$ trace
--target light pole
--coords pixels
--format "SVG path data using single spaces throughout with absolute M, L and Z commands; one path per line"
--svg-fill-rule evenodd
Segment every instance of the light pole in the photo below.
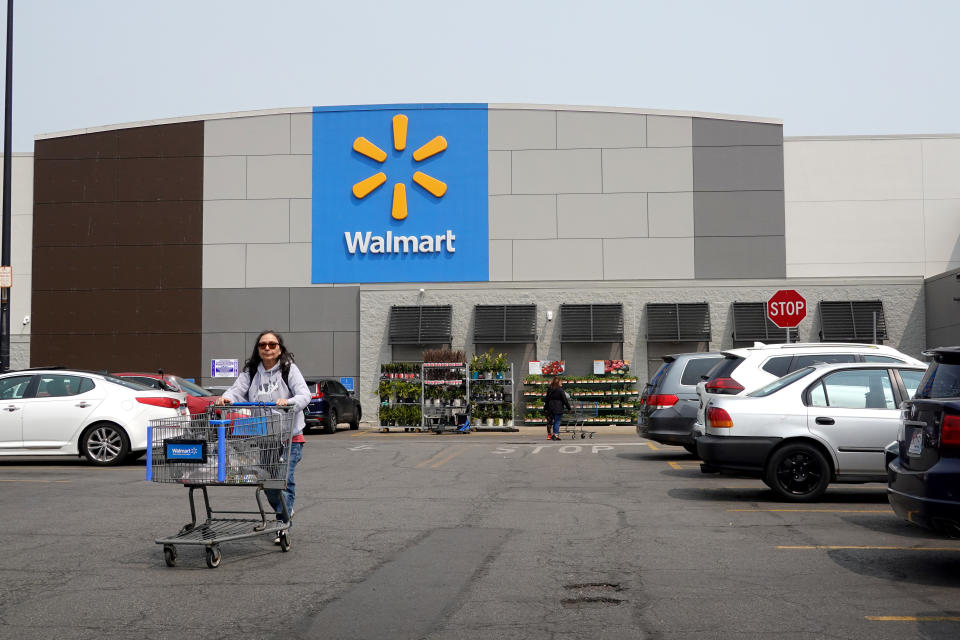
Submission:
M 12 163 L 11 142 L 12 100 L 12 66 L 13 0 L 7 0 L 6 52 L 5 104 L 4 127 L 4 149 L 2 211 L 2 246 L 0 246 L 0 266 L 9 267 L 11 263 L 11 168 Z M 4 287 L 0 289 L 0 371 L 8 371 L 10 366 L 10 288 Z

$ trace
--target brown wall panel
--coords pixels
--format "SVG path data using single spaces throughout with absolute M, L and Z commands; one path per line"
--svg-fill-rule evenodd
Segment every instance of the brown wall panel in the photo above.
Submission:
M 117 159 L 65 160 L 35 160 L 34 193 L 34 202 L 109 202 L 117 199 Z
M 202 200 L 202 179 L 203 157 L 181 157 L 179 158 L 127 158 L 118 161 L 117 199 L 121 201 L 142 201 L 163 200 L 168 201 L 191 200 Z
M 39 203 L 34 205 L 34 247 L 176 244 L 201 244 L 203 226 L 202 201 L 157 201 L 153 202 L 93 203 Z
M 34 249 L 36 260 L 58 265 L 34 276 L 36 289 L 53 291 L 72 290 L 90 290 L 94 285 L 98 290 L 127 289 L 187 289 L 195 286 L 197 272 L 203 267 L 195 247 L 188 245 L 150 245 L 146 246 L 76 246 L 38 247 Z
M 203 122 L 193 122 L 128 129 L 42 140 L 35 143 L 34 222 L 31 363 L 37 366 L 54 364 L 107 370 L 163 369 L 190 377 L 199 377 L 197 356 L 200 352 L 202 288 L 202 260 Z
M 107 131 L 102 132 L 74 135 L 40 140 L 35 143 L 35 159 L 47 160 L 52 159 L 80 159 L 113 158 L 118 157 L 118 144 L 117 131 Z
M 201 347 L 201 337 L 199 333 L 184 334 L 161 334 L 53 335 L 45 336 L 44 340 L 35 342 L 31 349 L 31 361 L 34 366 L 61 366 L 114 372 L 129 371 L 154 371 L 160 369 L 188 377 L 199 377 L 196 363 Z
M 203 121 L 176 124 L 141 127 L 118 130 L 118 157 L 123 158 L 173 157 L 203 157 Z

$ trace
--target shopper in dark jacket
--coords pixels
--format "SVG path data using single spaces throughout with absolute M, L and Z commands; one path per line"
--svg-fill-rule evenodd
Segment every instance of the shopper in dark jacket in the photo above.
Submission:
M 549 421 L 552 421 L 552 433 L 548 433 L 548 439 L 559 440 L 559 428 L 565 408 L 567 411 L 571 410 L 571 406 L 558 377 L 554 377 L 551 381 L 546 394 L 545 403 L 545 410 Z

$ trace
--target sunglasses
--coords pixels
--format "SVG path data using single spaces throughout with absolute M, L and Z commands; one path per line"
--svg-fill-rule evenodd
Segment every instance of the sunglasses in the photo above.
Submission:
M 257 346 L 260 349 L 273 349 L 279 346 L 279 342 L 272 341 L 270 342 L 259 342 Z

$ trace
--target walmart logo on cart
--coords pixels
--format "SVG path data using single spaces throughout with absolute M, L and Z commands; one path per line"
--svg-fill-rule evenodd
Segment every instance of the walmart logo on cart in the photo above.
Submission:
M 487 105 L 423 105 L 381 105 L 350 107 L 318 107 L 314 108 L 313 235 L 312 282 L 391 282 L 488 280 Z

